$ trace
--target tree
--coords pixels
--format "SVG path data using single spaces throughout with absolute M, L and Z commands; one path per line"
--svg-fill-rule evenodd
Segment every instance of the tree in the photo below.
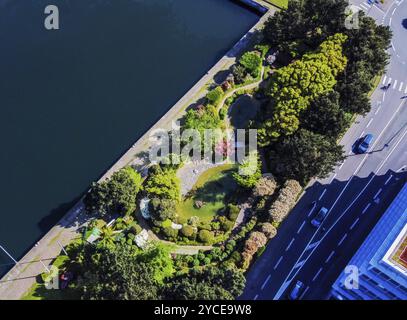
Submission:
M 266 239 L 270 239 L 274 238 L 277 234 L 277 230 L 271 223 L 267 222 L 265 223 L 263 223 L 260 228 L 260 232 L 261 232 L 268 238 Z
M 214 129 L 221 128 L 223 123 L 221 120 L 216 108 L 212 105 L 205 106 L 201 106 L 196 109 L 192 109 L 188 110 L 185 116 L 185 121 L 183 129 L 195 129 L 199 131 L 203 139 L 204 135 L 204 131 L 208 129 Z
M 134 210 L 136 205 L 136 197 L 141 187 L 142 179 L 139 173 L 130 167 L 126 167 L 112 174 L 110 179 L 97 183 L 93 183 L 90 190 L 86 195 L 84 199 L 85 208 L 88 213 L 97 213 L 101 215 L 112 214 L 118 213 L 122 215 L 128 214 Z
M 195 228 L 189 225 L 184 225 L 181 230 L 181 234 L 186 237 L 190 239 L 191 239 L 195 238 L 196 234 Z
M 206 97 L 211 104 L 217 106 L 220 102 L 224 94 L 224 92 L 221 86 L 217 86 L 217 87 L 207 93 Z
M 298 179 L 303 186 L 313 177 L 322 178 L 326 177 L 333 169 L 336 165 L 345 159 L 344 154 L 343 147 L 338 145 L 334 139 L 311 132 L 301 128 L 296 134 L 282 138 L 273 147 L 270 157 L 270 162 L 274 173 L 282 179 Z
M 239 61 L 239 64 L 243 66 L 250 75 L 254 78 L 258 77 L 260 74 L 261 67 L 262 63 L 262 59 L 259 53 L 257 52 L 247 52 L 242 55 L 242 56 Z
M 246 78 L 247 74 L 246 68 L 241 65 L 237 64 L 235 64 L 232 68 L 232 73 L 234 77 L 234 80 L 236 84 L 240 84 L 244 83 Z
M 153 198 L 149 203 L 150 209 L 149 211 L 152 219 L 159 221 L 164 221 L 168 219 L 172 220 L 173 219 L 175 218 L 176 214 L 176 203 L 173 199 L 159 198 Z
M 274 193 L 277 187 L 277 183 L 274 178 L 271 174 L 265 174 L 258 180 L 255 186 L 253 191 L 253 195 L 256 197 L 265 197 L 272 196 Z
M 163 168 L 157 165 L 150 168 L 150 173 L 145 185 L 145 190 L 148 194 L 151 199 L 156 197 L 160 199 L 166 199 L 175 201 L 179 201 L 180 197 L 180 180 L 176 175 L 176 171 L 171 168 Z
M 153 266 L 147 263 L 136 260 L 137 253 L 133 247 L 127 246 L 118 246 L 112 251 L 105 248 L 97 248 L 91 245 L 86 245 L 84 249 L 82 262 L 80 266 L 82 273 L 79 281 L 77 282 L 76 287 L 82 294 L 82 299 L 91 300 L 145 300 L 158 299 L 161 286 L 154 279 L 154 270 Z
M 167 299 L 182 300 L 231 300 L 241 295 L 245 285 L 245 277 L 241 271 L 232 267 L 227 268 L 223 267 L 207 267 L 202 270 L 198 270 L 194 269 L 187 274 L 173 279 L 166 288 L 164 292 L 164 297 Z
M 202 242 L 208 244 L 212 243 L 214 239 L 214 235 L 213 232 L 206 230 L 200 230 L 198 234 L 198 240 Z
M 339 93 L 333 91 L 331 93 L 321 96 L 312 102 L 309 108 L 301 114 L 301 125 L 303 128 L 313 132 L 334 138 L 338 138 L 340 134 L 344 132 L 349 124 L 349 118 L 339 105 Z
M 239 164 L 237 172 L 232 172 L 232 176 L 237 183 L 244 188 L 249 188 L 247 189 L 253 188 L 261 177 L 261 164 L 259 160 L 257 151 L 253 151 Z
M 346 39 L 345 34 L 335 34 L 322 43 L 316 52 L 305 54 L 301 60 L 298 60 L 285 67 L 279 69 L 272 74 L 270 85 L 267 90 L 271 100 L 269 107 L 265 110 L 264 117 L 265 119 L 261 125 L 259 132 L 259 141 L 262 146 L 266 146 L 279 137 L 293 134 L 298 128 L 300 124 L 299 119 L 300 113 L 307 109 L 312 101 L 320 96 L 331 92 L 336 84 L 335 77 L 343 71 L 346 67 L 347 59 L 342 53 L 342 46 Z

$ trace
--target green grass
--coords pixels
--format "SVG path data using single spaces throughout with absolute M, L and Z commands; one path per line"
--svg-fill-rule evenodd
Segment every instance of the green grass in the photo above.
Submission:
M 235 190 L 237 186 L 231 175 L 235 169 L 235 165 L 226 164 L 208 170 L 201 174 L 192 190 L 196 190 L 193 196 L 182 201 L 177 207 L 177 211 L 180 216 L 186 219 L 188 219 L 193 216 L 199 217 L 200 221 L 210 222 L 214 216 L 218 214 L 219 211 L 225 207 L 225 200 L 226 196 Z M 202 201 L 206 204 L 202 208 L 198 209 L 194 207 L 194 203 L 198 200 Z
M 265 2 L 267 2 L 277 7 L 284 9 L 288 8 L 288 1 L 290 0 L 265 0 Z

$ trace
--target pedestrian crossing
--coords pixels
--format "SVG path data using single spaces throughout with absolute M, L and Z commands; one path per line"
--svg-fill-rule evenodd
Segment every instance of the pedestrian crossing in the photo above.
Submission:
M 383 78 L 382 83 L 382 84 L 385 88 L 386 89 L 390 89 L 394 90 L 407 94 L 407 82 L 401 81 L 396 79 L 392 79 L 392 78 L 385 75 Z
M 367 12 L 368 11 L 372 8 L 373 4 L 374 3 L 368 3 L 372 1 L 367 1 L 365 2 L 364 2 L 359 5 L 361 9 Z

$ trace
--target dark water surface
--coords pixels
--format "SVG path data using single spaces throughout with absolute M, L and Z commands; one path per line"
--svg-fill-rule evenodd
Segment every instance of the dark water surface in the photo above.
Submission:
M 0 0 L 0 202 L 0 242 L 15 258 L 19 258 L 68 210 L 90 183 L 106 171 L 128 147 L 132 144 L 161 116 L 258 20 L 257 16 L 227 0 L 46 0 Z M 58 5 L 60 12 L 60 30 L 50 32 L 44 28 L 44 7 L 49 4 Z M 0 251 L 0 274 L 5 271 L 11 261 Z

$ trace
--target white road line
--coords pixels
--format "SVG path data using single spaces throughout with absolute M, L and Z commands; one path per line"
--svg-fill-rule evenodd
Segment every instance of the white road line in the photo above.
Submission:
M 307 247 L 300 255 L 294 267 L 293 267 L 280 288 L 273 298 L 274 299 L 278 299 L 287 288 L 292 280 L 287 281 L 290 277 L 293 271 L 300 265 L 302 266 L 312 255 L 316 248 L 308 255 L 308 257 L 302 260 L 303 254 L 307 251 Z M 334 223 L 325 233 L 321 240 L 318 242 L 322 242 L 325 238 L 354 204 L 359 198 L 371 183 L 376 175 L 373 175 L 359 194 L 355 198 L 352 202 L 341 214 Z M 328 215 L 335 206 L 343 194 L 354 177 L 355 174 L 360 168 L 364 163 L 368 155 L 366 155 L 364 159 L 359 165 L 355 172 L 349 180 L 333 204 L 328 212 Z M 407 129 L 404 133 L 387 156 L 382 162 L 377 169 L 376 172 L 379 172 L 396 149 L 403 139 L 407 133 Z M 405 102 L 405 100 L 400 103 L 398 108 L 395 112 L 392 117 L 388 122 L 385 127 L 379 135 L 376 141 L 373 145 L 372 148 L 377 144 L 381 137 L 396 115 Z M 316 231 L 308 243 L 310 243 L 313 241 L 317 234 Z M 301 266 L 294 274 L 291 278 L 292 279 L 296 276 L 301 269 Z M 341 242 L 347 237 L 345 235 Z M 301 260 L 301 263 L 297 262 Z
M 362 214 L 366 213 L 369 208 L 370 208 L 371 204 L 372 203 L 368 203 L 364 209 L 363 208 Z
M 307 247 L 306 250 L 309 250 L 313 248 L 319 244 L 319 241 L 317 241 Z
M 401 82 L 399 88 L 398 92 L 399 91 L 402 91 L 403 86 L 403 82 Z
M 360 6 L 366 10 L 369 10 L 371 8 L 365 3 L 361 3 Z
M 358 222 L 359 222 L 360 218 L 358 217 L 350 227 L 350 231 L 351 230 L 355 227 Z
M 380 188 L 373 198 L 374 199 L 375 199 L 379 196 L 382 191 L 382 188 Z
M 371 118 L 366 127 L 367 129 L 369 127 L 373 120 L 373 118 Z
M 305 290 L 303 292 L 299 298 L 301 300 L 305 295 L 309 289 L 311 287 L 307 286 Z
M 403 166 L 399 169 L 397 171 L 398 173 L 405 170 L 407 166 L 405 165 Z
M 391 15 L 393 16 L 397 8 L 395 7 Z
M 279 265 L 281 262 L 283 258 L 283 256 L 281 256 L 277 262 L 273 269 L 276 270 Z
M 407 85 L 404 92 L 405 93 L 407 94 Z
M 327 190 L 328 189 L 324 189 L 318 200 L 321 200 L 325 194 Z
M 361 138 L 363 135 L 364 137 L 365 131 L 363 131 L 360 136 L 359 138 Z
M 316 206 L 316 203 L 315 203 L 307 215 L 307 217 L 310 217 L 314 210 Z
M 395 89 L 397 85 L 398 81 L 396 79 L 393 85 L 393 89 Z
M 304 226 L 305 225 L 305 221 L 303 221 L 303 222 L 297 231 L 297 234 L 299 234 Z
M 341 170 L 345 162 L 343 162 L 339 167 L 338 169 Z
M 287 252 L 288 251 L 295 240 L 295 238 L 292 238 L 290 242 L 286 248 L 285 251 Z
M 334 256 L 335 252 L 336 251 L 332 251 L 325 261 L 325 263 L 328 263 L 333 256 Z
M 381 105 L 379 105 L 375 113 L 375 115 L 377 115 L 381 108 Z
M 331 184 L 333 182 L 337 175 L 336 172 L 331 179 L 330 182 Z
M 267 284 L 271 277 L 271 274 L 269 274 L 264 282 L 261 287 L 261 289 L 262 291 Z
M 389 26 L 391 26 L 392 22 L 392 16 L 389 21 Z M 393 43 L 391 43 L 393 50 L 395 51 Z
M 389 76 L 388 83 L 389 84 L 390 84 L 392 80 L 391 76 L 390 78 Z
M 384 75 L 383 81 L 382 84 L 385 85 L 387 79 L 387 75 Z
M 345 239 L 346 239 L 347 235 L 346 233 L 341 239 L 337 245 L 338 247 L 341 246 Z
M 258 296 L 258 294 L 256 294 L 253 300 L 257 300 Z
M 382 102 L 384 102 L 386 97 L 386 93 L 384 90 L 382 98 Z
M 312 280 L 312 282 L 314 282 L 322 271 L 323 270 L 322 266 L 314 276 Z
M 393 177 L 393 175 L 390 175 L 389 177 L 384 184 L 385 185 L 387 185 Z

